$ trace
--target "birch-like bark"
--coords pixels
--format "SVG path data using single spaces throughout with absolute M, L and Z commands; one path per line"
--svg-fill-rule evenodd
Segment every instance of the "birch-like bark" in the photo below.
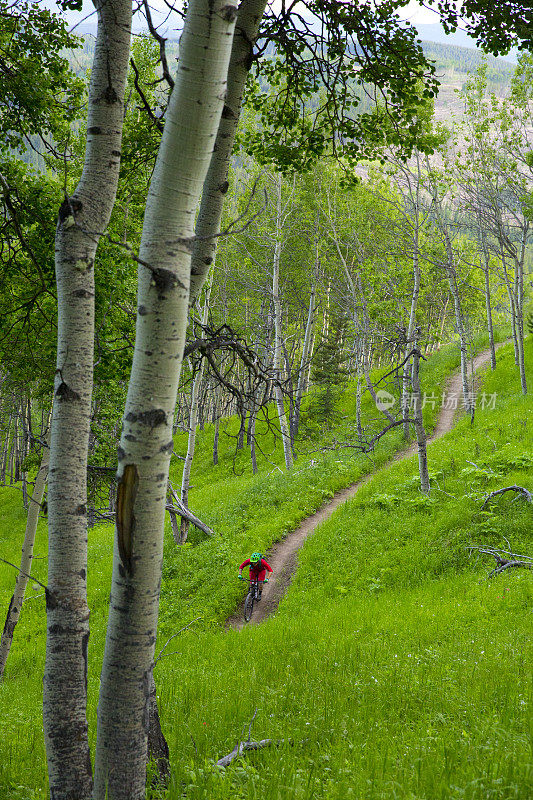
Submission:
M 481 241 L 484 263 L 483 271 L 484 275 L 484 289 L 486 310 L 487 326 L 489 337 L 489 344 L 491 356 L 491 369 L 496 370 L 496 351 L 494 337 L 494 333 L 491 300 L 490 275 L 490 257 L 486 243 L 485 234 L 480 224 L 479 232 Z
M 275 395 L 284 454 L 286 469 L 292 468 L 293 461 L 290 432 L 285 409 L 283 394 L 280 383 L 281 379 L 282 349 L 282 337 L 281 304 L 279 292 L 279 275 L 281 252 L 282 232 L 281 228 L 282 212 L 281 183 L 281 175 L 277 175 L 276 184 L 276 231 L 274 245 L 272 290 L 274 313 L 274 342 L 273 371 L 276 378 L 275 389 Z
M 228 178 L 231 156 L 241 112 L 245 85 L 252 62 L 252 53 L 266 5 L 266 0 L 242 0 L 239 7 L 228 73 L 227 90 L 213 154 L 205 180 L 200 207 L 196 224 L 196 235 L 191 262 L 190 304 L 194 303 L 209 271 L 215 260 L 218 240 L 216 237 L 220 230 L 224 200 L 229 187 Z
M 412 373 L 413 405 L 416 437 L 417 439 L 419 462 L 419 472 L 421 484 L 421 490 L 425 495 L 430 495 L 430 486 L 428 469 L 427 450 L 427 438 L 423 421 L 422 400 L 419 376 L 419 371 L 420 351 L 416 348 L 413 354 Z
M 515 283 L 516 305 L 516 321 L 518 352 L 518 364 L 519 368 L 522 393 L 527 395 L 527 381 L 525 369 L 524 340 L 524 266 L 527 240 L 529 229 L 529 225 L 525 225 L 522 234 L 521 251 L 519 256 L 515 257 Z
M 406 343 L 405 358 L 413 347 L 412 341 L 416 323 L 416 315 L 420 290 L 420 252 L 419 247 L 420 225 L 420 197 L 421 179 L 420 158 L 418 152 L 416 155 L 417 173 L 414 179 L 414 192 L 412 186 L 411 173 L 407 174 L 409 194 L 411 200 L 413 212 L 412 224 L 413 242 L 412 262 L 413 270 L 413 288 L 408 325 L 406 335 Z M 408 397 L 410 373 L 409 364 L 406 362 L 403 373 L 401 407 L 404 420 L 404 438 L 408 441 L 410 432 L 409 424 L 407 420 L 409 403 Z
M 22 548 L 20 566 L 0 642 L 0 680 L 2 679 L 13 639 L 15 628 L 19 620 L 28 581 L 31 570 L 36 531 L 48 473 L 49 457 L 49 444 L 50 436 L 48 435 L 40 466 L 35 479 L 34 489 L 29 501 L 24 541 Z
M 209 164 L 222 111 L 237 8 L 228 0 L 190 0 L 180 45 L 180 58 L 146 206 L 140 252 L 136 340 L 119 452 L 117 518 L 109 615 L 99 700 L 94 800 L 144 800 L 150 696 L 162 566 L 165 503 L 172 446 L 172 424 L 187 327 L 192 242 L 197 205 Z
M 468 382 L 468 345 L 457 278 L 457 274 L 454 255 L 447 224 L 443 216 L 440 201 L 433 183 L 432 188 L 433 201 L 437 219 L 444 241 L 446 253 L 446 261 L 444 265 L 450 291 L 454 302 L 455 322 L 460 344 L 462 385 L 465 410 L 473 420 L 474 408 Z
M 190 481 L 190 475 L 194 457 L 197 427 L 198 406 L 200 389 L 203 377 L 204 363 L 203 358 L 196 375 L 193 380 L 191 392 L 191 402 L 189 418 L 188 443 L 182 475 L 181 490 L 180 494 L 183 505 L 188 509 L 188 500 Z M 207 326 L 211 290 L 213 278 L 213 270 L 206 290 L 206 294 L 202 316 L 202 326 Z M 187 540 L 189 528 L 189 521 L 182 516 L 180 528 L 179 544 L 184 544 Z
M 92 779 L 86 715 L 89 614 L 86 589 L 87 569 L 87 530 L 86 483 L 92 388 L 94 321 L 94 260 L 99 237 L 107 226 L 114 204 L 118 182 L 124 110 L 124 95 L 129 61 L 132 7 L 131 0 L 95 0 L 98 17 L 98 28 L 89 93 L 85 160 L 81 179 L 73 195 L 64 201 L 59 211 L 55 248 L 58 303 L 58 342 L 51 440 L 48 491 L 49 547 L 47 599 L 47 634 L 43 710 L 50 793 L 54 800 L 87 800 L 92 797 Z
M 315 279 L 312 286 L 305 332 L 299 371 L 294 410 L 294 425 L 293 440 L 298 435 L 300 412 L 307 372 L 310 360 L 311 350 L 311 345 L 313 338 L 313 333 L 316 317 L 316 283 L 317 277 L 315 273 Z

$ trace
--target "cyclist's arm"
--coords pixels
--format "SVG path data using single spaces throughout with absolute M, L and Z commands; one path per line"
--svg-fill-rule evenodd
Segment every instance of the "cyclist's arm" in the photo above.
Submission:
M 250 559 L 247 559 L 240 565 L 238 574 L 240 578 L 242 575 L 242 571 L 244 567 L 249 566 L 250 562 Z

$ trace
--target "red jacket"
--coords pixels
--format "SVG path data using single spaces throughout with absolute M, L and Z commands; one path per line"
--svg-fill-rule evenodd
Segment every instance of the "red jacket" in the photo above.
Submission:
M 256 579 L 260 581 L 264 581 L 267 569 L 270 574 L 273 570 L 265 559 L 263 559 L 255 565 L 250 565 L 250 559 L 248 558 L 240 565 L 239 570 L 242 570 L 244 567 L 249 566 L 249 576 L 250 580 Z

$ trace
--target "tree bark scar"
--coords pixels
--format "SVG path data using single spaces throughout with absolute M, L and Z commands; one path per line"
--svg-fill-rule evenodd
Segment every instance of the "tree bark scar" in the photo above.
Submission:
M 55 393 L 56 397 L 59 401 L 66 402 L 80 400 L 81 396 L 74 390 L 69 387 L 63 380 L 59 385 Z
M 223 19 L 229 23 L 232 23 L 236 18 L 238 14 L 238 10 L 236 6 L 230 5 L 226 5 L 221 10 L 221 15 Z
M 151 410 L 137 413 L 133 412 L 129 412 L 126 417 L 127 422 L 138 422 L 151 428 L 154 428 L 160 425 L 166 425 L 167 417 L 165 411 L 162 409 L 153 409 Z
M 74 222 L 73 216 L 80 212 L 82 210 L 83 206 L 82 202 L 78 199 L 66 197 L 61 204 L 58 213 L 58 223 L 66 227 L 70 227 Z M 72 218 L 69 222 L 69 218 Z
M 129 464 L 125 467 L 118 485 L 117 494 L 117 506 L 116 519 L 119 555 L 127 574 L 132 575 L 132 557 L 135 520 L 133 509 L 138 488 L 139 476 L 136 464 Z
M 6 635 L 8 632 L 12 608 L 14 599 L 14 595 L 12 595 L 9 606 L 7 614 L 3 632 L 3 635 Z M 11 630 L 10 633 L 11 635 Z

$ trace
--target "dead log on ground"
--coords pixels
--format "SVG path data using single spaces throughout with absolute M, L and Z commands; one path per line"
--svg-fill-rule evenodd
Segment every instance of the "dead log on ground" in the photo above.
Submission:
M 533 557 L 516 554 L 508 550 L 488 546 L 484 547 L 474 546 L 467 548 L 472 552 L 489 555 L 495 559 L 496 563 L 496 567 L 491 571 L 487 577 L 489 578 L 502 573 L 508 569 L 513 568 L 518 568 L 533 569 Z
M 496 496 L 497 496 L 509 491 L 513 491 L 521 494 L 524 499 L 531 504 L 533 503 L 533 495 L 526 488 L 514 485 L 507 487 L 503 488 L 490 493 L 486 498 L 481 508 L 483 510 L 489 501 Z

